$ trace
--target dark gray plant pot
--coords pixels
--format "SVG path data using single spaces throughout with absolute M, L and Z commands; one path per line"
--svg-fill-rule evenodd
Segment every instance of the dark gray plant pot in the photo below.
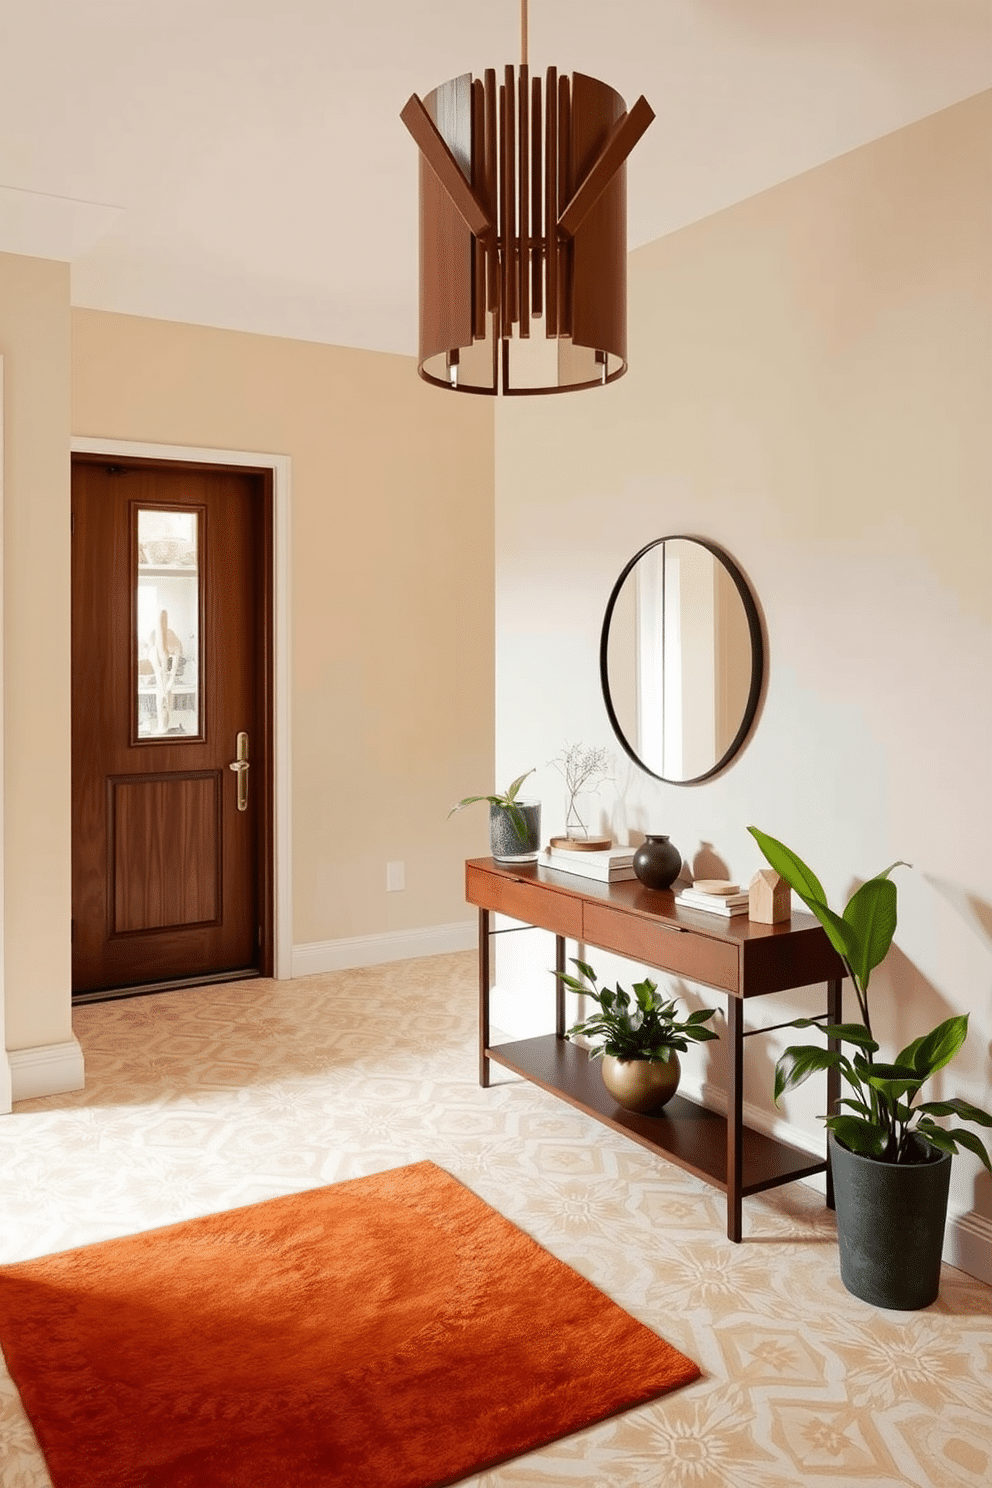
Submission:
M 490 830 L 491 852 L 494 859 L 505 862 L 526 862 L 536 860 L 540 851 L 541 806 L 539 802 L 517 802 L 518 810 L 523 819 L 524 829 L 523 838 L 518 832 L 516 824 L 506 808 L 490 804 Z
M 933 1162 L 914 1164 L 887 1164 L 852 1152 L 828 1134 L 836 1206 L 841 1278 L 849 1293 L 877 1306 L 897 1310 L 914 1310 L 930 1305 L 939 1294 L 941 1256 L 947 1209 L 952 1154 L 940 1153 Z

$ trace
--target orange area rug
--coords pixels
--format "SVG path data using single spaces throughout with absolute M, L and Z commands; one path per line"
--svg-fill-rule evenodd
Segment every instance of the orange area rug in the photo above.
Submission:
M 0 1343 L 57 1488 L 416 1488 L 451 1483 L 698 1378 L 696 1366 L 434 1164 L 423 1163 L 0 1269 Z

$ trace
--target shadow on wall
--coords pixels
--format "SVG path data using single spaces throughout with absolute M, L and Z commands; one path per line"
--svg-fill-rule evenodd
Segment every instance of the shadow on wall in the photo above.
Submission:
M 929 874 L 922 874 L 923 878 L 956 912 L 968 927 L 984 945 L 992 958 L 992 906 L 979 899 L 960 885 Z
M 955 912 L 979 942 L 992 962 L 992 906 L 958 884 L 931 874 L 923 874 L 924 880 Z M 983 1215 L 992 1215 L 992 1180 L 983 1169 L 976 1176 L 974 1187 L 974 1208 Z M 992 1084 L 992 1039 L 985 1046 L 986 1064 L 984 1074 L 986 1084 Z M 985 1019 L 986 1027 L 992 1022 L 992 1017 L 987 1011 Z M 992 986 L 991 976 L 986 986 Z

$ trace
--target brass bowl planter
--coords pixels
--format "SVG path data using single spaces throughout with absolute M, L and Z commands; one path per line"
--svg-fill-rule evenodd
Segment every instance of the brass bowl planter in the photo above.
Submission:
M 654 1114 L 661 1110 L 676 1092 L 680 1081 L 681 1066 L 677 1055 L 673 1051 L 667 1061 L 634 1058 L 626 1060 L 604 1055 L 601 1061 L 603 1084 L 609 1092 L 624 1109 L 641 1114 Z

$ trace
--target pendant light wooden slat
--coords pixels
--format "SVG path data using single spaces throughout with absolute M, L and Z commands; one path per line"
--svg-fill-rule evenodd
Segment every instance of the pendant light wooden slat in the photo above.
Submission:
M 545 89 L 546 138 L 545 151 L 545 263 L 546 297 L 545 323 L 547 337 L 556 337 L 558 333 L 558 269 L 557 236 L 558 191 L 557 182 L 558 160 L 558 118 L 557 95 L 558 89 L 557 68 L 551 67 L 547 69 Z
M 562 211 L 558 221 L 559 232 L 572 236 L 613 178 L 654 118 L 654 113 L 642 94 L 630 111 L 622 116 L 613 127 L 597 159 Z
M 532 312 L 536 317 L 543 314 L 543 262 L 542 245 L 544 215 L 542 209 L 543 172 L 542 167 L 542 130 L 541 79 L 535 76 L 532 81 L 530 131 L 532 151 L 531 162 L 531 246 L 530 259 Z
M 553 235 L 558 266 L 558 336 L 571 336 L 571 269 L 572 259 L 570 242 L 562 238 L 557 229 L 557 219 L 572 190 L 572 164 L 569 147 L 571 132 L 571 104 L 570 81 L 566 75 L 558 79 L 558 177 L 554 224 L 549 220 L 549 243 Z
M 494 224 L 498 223 L 498 150 L 497 145 L 498 101 L 495 69 L 487 69 L 484 75 L 485 108 L 484 113 L 484 176 L 485 200 Z M 487 308 L 489 312 L 496 312 L 499 302 L 499 256 L 495 231 L 487 252 Z
M 530 183 L 529 176 L 530 154 L 529 125 L 529 68 L 524 64 L 520 66 L 518 82 L 518 249 L 514 275 L 517 288 L 519 333 L 522 338 L 530 338 Z
M 472 184 L 474 192 L 492 218 L 493 205 L 486 188 L 485 169 L 485 94 L 483 81 L 475 79 L 472 84 Z M 485 240 L 474 237 L 472 267 L 473 339 L 483 339 L 486 333 L 486 292 L 487 254 Z
M 504 100 L 502 150 L 504 220 L 501 231 L 502 253 L 502 291 L 504 307 L 503 323 L 505 336 L 510 337 L 519 315 L 519 297 L 517 293 L 516 210 L 516 102 L 515 69 L 511 64 L 505 67 L 504 83 L 500 93 Z

